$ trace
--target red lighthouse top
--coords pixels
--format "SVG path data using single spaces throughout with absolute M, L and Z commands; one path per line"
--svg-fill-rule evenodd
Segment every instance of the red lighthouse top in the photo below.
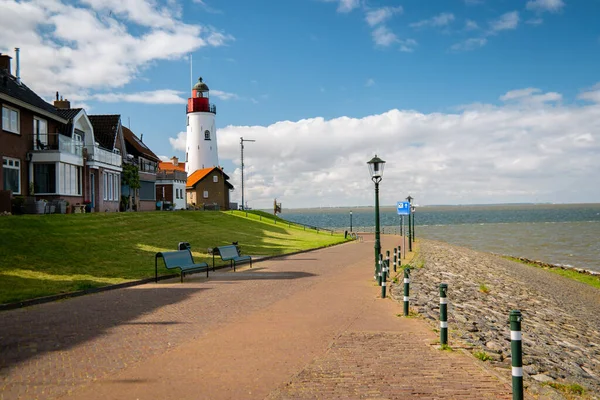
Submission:
M 203 81 L 201 76 L 197 83 L 193 86 L 192 91 L 192 97 L 188 99 L 187 113 L 196 112 L 208 112 L 216 114 L 216 106 L 209 104 L 209 88 Z

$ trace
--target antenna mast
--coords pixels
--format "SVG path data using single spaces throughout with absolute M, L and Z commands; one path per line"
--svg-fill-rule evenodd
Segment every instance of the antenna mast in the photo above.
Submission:
M 255 140 L 246 140 L 242 138 L 244 137 L 240 137 L 241 153 L 241 176 L 242 196 L 242 209 L 246 211 L 246 206 L 244 202 L 244 142 L 255 142 Z

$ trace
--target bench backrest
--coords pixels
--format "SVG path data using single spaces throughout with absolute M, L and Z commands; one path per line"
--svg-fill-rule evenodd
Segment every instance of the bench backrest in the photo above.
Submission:
M 163 257 L 166 267 L 169 268 L 188 265 L 193 264 L 193 259 L 190 250 L 181 250 L 179 251 L 161 252 L 157 253 L 157 257 Z
M 229 245 L 227 246 L 219 246 L 218 248 L 219 250 L 219 254 L 224 258 L 230 258 L 239 257 L 239 254 L 236 246 L 234 245 Z

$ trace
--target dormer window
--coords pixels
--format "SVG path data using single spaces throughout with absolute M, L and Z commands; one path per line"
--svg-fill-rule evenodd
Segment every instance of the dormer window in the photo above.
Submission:
M 204 134 L 205 136 L 205 140 L 211 140 L 210 135 L 210 131 L 208 130 L 206 130 Z

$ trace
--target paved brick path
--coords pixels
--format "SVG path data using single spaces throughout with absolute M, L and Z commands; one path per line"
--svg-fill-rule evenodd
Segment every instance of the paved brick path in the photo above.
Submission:
M 477 360 L 459 352 L 440 352 L 431 343 L 437 338 L 426 323 L 417 319 L 397 318 L 402 307 L 390 300 L 377 299 L 380 291 L 372 282 L 373 241 L 364 241 L 259 263 L 251 270 L 213 273 L 209 279 L 193 274 L 182 285 L 177 281 L 121 289 L 28 308 L 0 313 L 0 399 L 148 399 L 343 398 L 417 398 L 424 399 L 479 398 L 510 398 L 509 387 L 480 367 Z M 393 236 L 383 240 L 384 249 L 395 245 Z

